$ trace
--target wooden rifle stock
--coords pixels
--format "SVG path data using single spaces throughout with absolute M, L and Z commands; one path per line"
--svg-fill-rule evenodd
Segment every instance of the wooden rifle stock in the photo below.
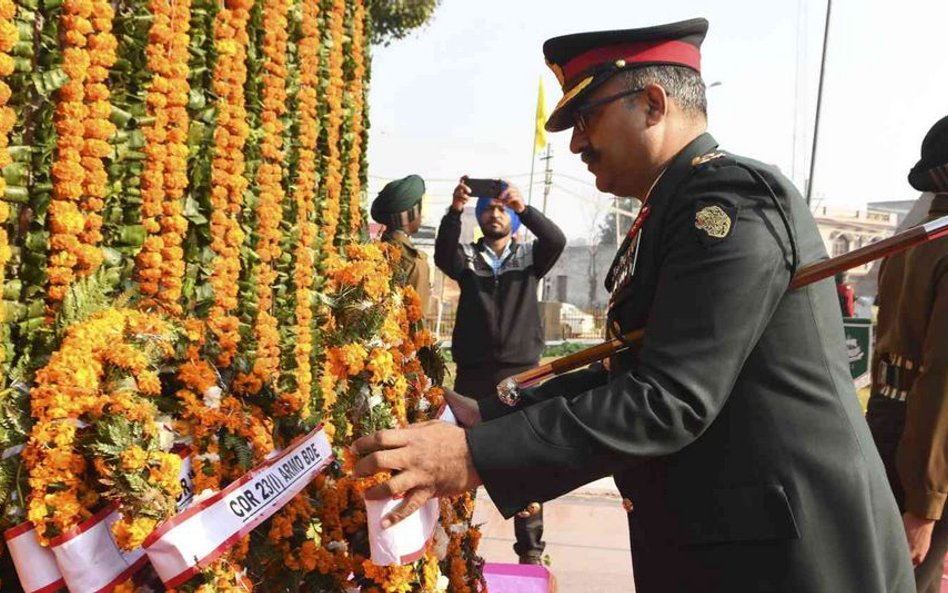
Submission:
M 791 281 L 788 290 L 794 290 L 823 279 L 864 264 L 902 251 L 912 246 L 942 237 L 948 236 L 948 215 L 921 225 L 916 226 L 897 234 L 842 255 L 807 265 L 799 269 Z M 606 358 L 638 343 L 644 338 L 644 327 L 625 334 L 621 339 L 616 338 L 557 359 L 533 369 L 528 370 L 506 379 L 502 384 L 507 384 L 507 388 L 525 388 L 543 381 L 549 378 L 569 372 Z

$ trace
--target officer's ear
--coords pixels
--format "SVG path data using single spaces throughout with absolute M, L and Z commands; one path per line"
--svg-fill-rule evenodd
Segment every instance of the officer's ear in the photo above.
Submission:
M 643 93 L 647 106 L 647 121 L 648 125 L 655 125 L 662 122 L 667 115 L 669 104 L 669 98 L 664 88 L 658 84 L 650 83 L 645 88 Z

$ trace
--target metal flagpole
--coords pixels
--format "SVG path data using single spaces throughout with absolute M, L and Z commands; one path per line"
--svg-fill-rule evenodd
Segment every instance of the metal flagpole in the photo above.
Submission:
M 528 194 L 528 205 L 531 205 L 532 201 L 532 193 L 534 176 L 535 164 L 537 157 L 535 150 L 536 138 L 536 131 L 535 131 L 532 154 L 532 159 L 529 179 Z
M 544 189 L 542 209 L 541 211 L 545 216 L 547 207 L 547 200 L 552 184 L 552 169 L 551 165 L 552 155 L 552 149 L 551 144 L 547 143 L 545 156 L 541 157 L 546 162 L 544 184 Z

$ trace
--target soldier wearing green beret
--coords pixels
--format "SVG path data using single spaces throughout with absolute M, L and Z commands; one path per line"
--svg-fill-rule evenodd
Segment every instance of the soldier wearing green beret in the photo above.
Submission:
M 640 199 L 643 206 L 618 250 L 607 278 L 609 329 L 616 338 L 644 328 L 640 348 L 624 350 L 600 364 L 499 399 L 474 401 L 449 392 L 445 395 L 464 428 L 436 422 L 380 432 L 355 440 L 356 476 L 397 468 L 390 479 L 366 491 L 366 497 L 403 496 L 402 503 L 382 523 L 400 520 L 430 497 L 450 495 L 482 485 L 504 517 L 513 515 L 533 501 L 549 501 L 593 480 L 612 475 L 628 506 L 635 591 L 642 593 L 907 593 L 916 591 L 902 521 L 853 387 L 834 284 L 828 279 L 791 291 L 788 284 L 799 267 L 828 257 L 810 209 L 793 186 L 775 167 L 722 151 L 707 130 L 705 87 L 700 75 L 700 48 L 709 24 L 703 18 L 655 27 L 575 34 L 549 39 L 543 52 L 565 93 L 545 126 L 549 131 L 572 130 L 570 148 L 588 167 L 601 191 Z
M 425 183 L 421 177 L 413 174 L 401 179 L 392 181 L 385 185 L 372 204 L 370 212 L 373 219 L 386 227 L 380 239 L 397 246 L 402 250 L 399 273 L 404 283 L 413 287 L 418 294 L 422 312 L 427 314 L 430 291 L 430 270 L 425 254 L 416 248 L 411 240 L 411 236 L 417 232 L 421 224 L 422 199 L 425 193 Z

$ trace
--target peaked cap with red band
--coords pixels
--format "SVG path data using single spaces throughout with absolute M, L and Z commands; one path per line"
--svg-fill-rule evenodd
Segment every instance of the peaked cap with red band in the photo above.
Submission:
M 543 50 L 547 64 L 558 78 L 564 94 L 546 123 L 545 129 L 552 132 L 564 130 L 573 126 L 573 110 L 582 103 L 582 98 L 620 71 L 651 65 L 676 65 L 688 67 L 700 73 L 700 47 L 708 28 L 708 21 L 702 17 L 674 23 L 644 28 L 580 33 L 551 38 L 544 43 Z

